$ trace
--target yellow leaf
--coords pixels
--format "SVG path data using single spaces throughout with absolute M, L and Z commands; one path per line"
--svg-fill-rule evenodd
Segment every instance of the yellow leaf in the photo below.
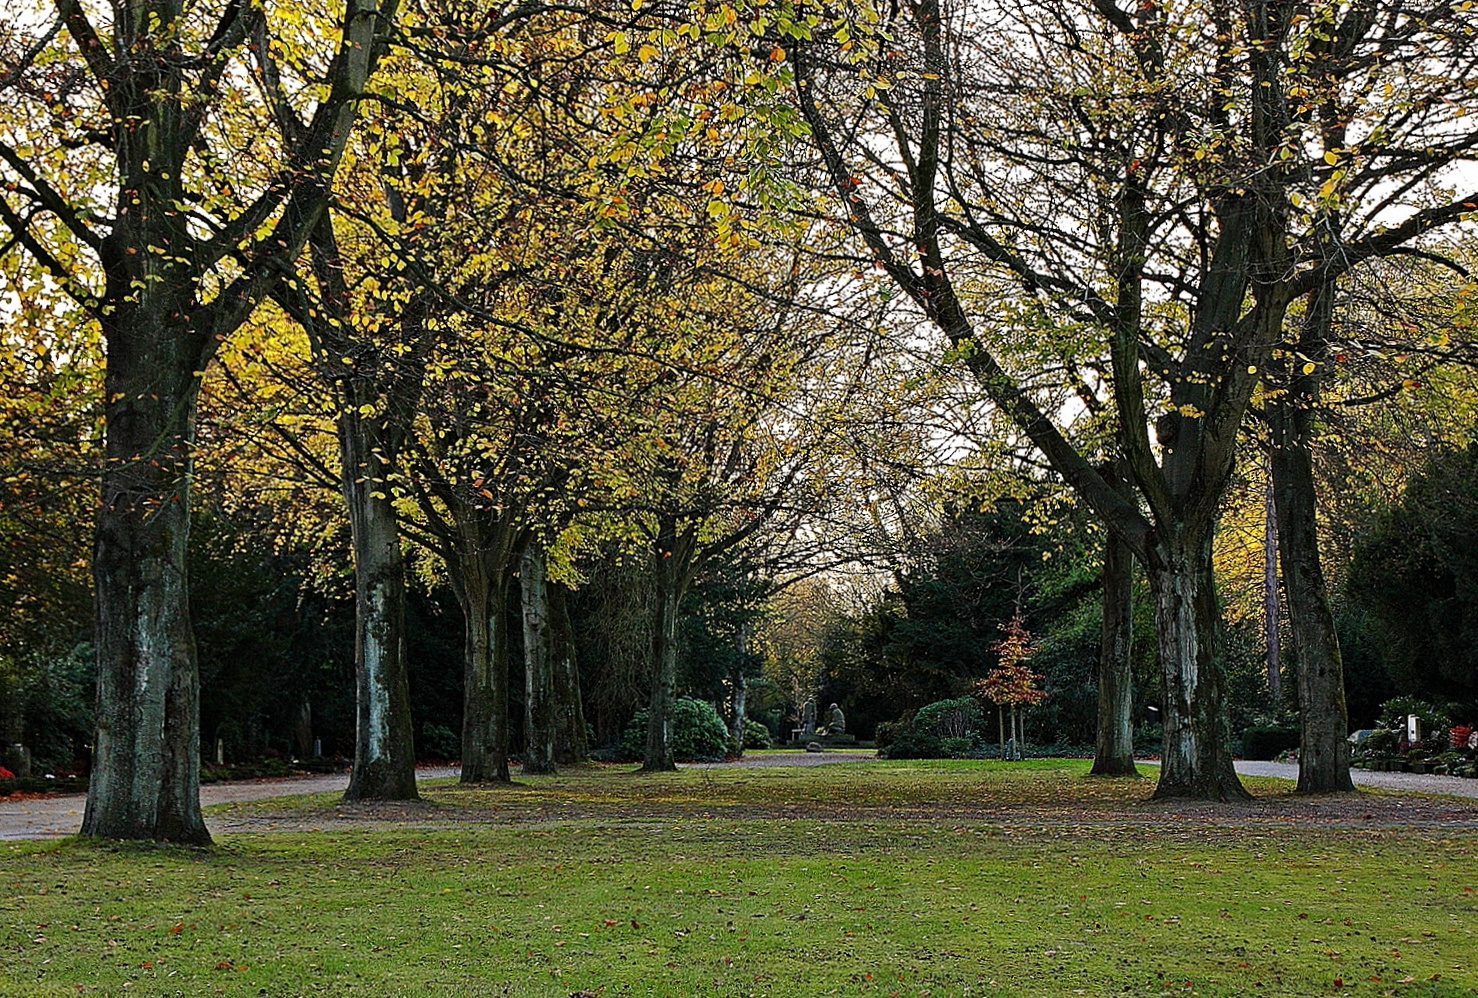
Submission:
M 1333 166 L 1336 165 L 1338 161 L 1338 154 L 1332 151 L 1328 151 L 1322 156 L 1327 165 Z
M 1316 368 L 1315 362 L 1306 362 L 1302 367 L 1302 374 L 1307 375 L 1312 374 Z

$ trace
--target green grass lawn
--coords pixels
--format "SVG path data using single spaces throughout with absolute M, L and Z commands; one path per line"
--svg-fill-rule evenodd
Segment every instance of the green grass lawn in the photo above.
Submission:
M 354 827 L 386 815 L 345 810 L 328 798 L 232 807 L 216 814 L 326 827 L 325 831 L 221 836 L 212 851 L 105 845 L 80 840 L 0 845 L 0 995 L 471 996 L 517 995 L 912 996 L 1065 995 L 1478 995 L 1478 846 L 1471 805 L 1451 805 L 1467 827 L 1387 822 L 1400 800 L 1365 798 L 1379 820 L 1305 819 L 1287 798 L 1218 816 L 1145 802 L 1151 782 L 1087 780 L 1085 763 L 873 763 L 796 769 L 690 770 L 658 777 L 595 769 L 490 790 L 434 789 L 414 828 Z

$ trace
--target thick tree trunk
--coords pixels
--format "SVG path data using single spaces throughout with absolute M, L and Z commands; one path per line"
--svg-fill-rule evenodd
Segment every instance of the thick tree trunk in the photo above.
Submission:
M 589 761 L 589 741 L 583 708 L 580 679 L 572 624 L 569 613 L 566 588 L 556 582 L 548 587 L 548 598 L 550 633 L 550 656 L 555 695 L 555 761 L 560 764 L 582 763 Z
M 354 765 L 345 800 L 418 800 L 405 656 L 403 563 L 399 532 L 383 469 L 386 456 L 369 423 L 350 404 L 340 419 L 339 433 L 345 498 L 349 513 L 356 580 L 356 686 L 357 716 Z
M 650 700 L 646 749 L 642 771 L 672 771 L 676 769 L 671 744 L 672 709 L 676 676 L 677 629 L 678 605 L 681 595 L 675 518 L 664 514 L 660 521 L 655 553 L 655 578 L 656 594 L 653 625 L 652 658 L 654 673 Z
M 555 704 L 545 556 L 538 544 L 529 544 L 524 551 L 521 568 L 521 583 L 525 678 L 525 744 L 523 771 L 527 774 L 551 774 L 555 772 Z
M 1132 647 L 1133 623 L 1133 555 L 1126 544 L 1109 532 L 1105 540 L 1103 563 L 1102 616 L 1098 684 L 1098 708 L 1095 755 L 1090 774 L 1107 776 L 1136 775 L 1133 752 L 1132 708 L 1133 698 Z
M 1298 793 L 1353 792 L 1341 651 L 1320 559 L 1312 452 L 1314 409 L 1320 393 L 1319 370 L 1325 358 L 1332 288 L 1325 288 L 1313 298 L 1299 346 L 1299 353 L 1317 365 L 1312 373 L 1293 372 L 1291 389 L 1269 403 L 1269 415 L 1273 433 L 1272 470 L 1282 568 L 1297 661 L 1297 687 L 1300 711 L 1300 740 Z
M 1223 669 L 1216 652 L 1220 616 L 1214 591 L 1210 526 L 1196 532 L 1181 524 L 1179 532 L 1158 535 L 1147 568 L 1154 602 L 1163 685 L 1163 743 L 1160 775 L 1154 796 L 1158 798 L 1183 797 L 1214 800 L 1238 800 L 1251 798 L 1236 776 L 1230 752 L 1229 721 L 1225 710 Z
M 96 590 L 97 724 L 83 834 L 113 838 L 152 839 L 197 844 L 211 841 L 199 808 L 199 676 L 189 611 L 187 565 L 190 459 L 198 384 L 193 365 L 179 356 L 181 333 L 162 330 L 155 335 L 141 334 L 137 328 L 106 330 L 109 353 L 105 384 L 106 456 L 93 562 Z M 139 308 L 125 322 L 146 321 Z
M 457 557 L 449 563 L 452 586 L 464 616 L 464 700 L 460 783 L 509 782 L 511 778 L 508 764 L 509 638 L 506 620 L 510 586 L 508 575 L 483 554 L 479 534 L 468 536 L 466 524 L 458 524 L 463 533 Z

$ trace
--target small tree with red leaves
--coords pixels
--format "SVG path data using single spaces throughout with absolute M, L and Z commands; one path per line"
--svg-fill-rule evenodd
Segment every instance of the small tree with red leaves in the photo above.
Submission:
M 1011 744 L 1015 748 L 1011 758 L 1020 758 L 1021 731 L 1020 712 L 1023 706 L 1039 703 L 1049 695 L 1036 684 L 1044 677 L 1031 671 L 1024 663 L 1038 649 L 1031 642 L 1031 633 L 1026 629 L 1021 611 L 1018 607 L 1010 620 L 1000 626 L 1005 636 L 990 648 L 997 653 L 999 665 L 972 686 L 975 694 L 994 703 L 998 709 L 998 721 L 1003 759 L 1007 757 L 1006 731 L 1003 714 L 1005 707 L 1010 709 Z

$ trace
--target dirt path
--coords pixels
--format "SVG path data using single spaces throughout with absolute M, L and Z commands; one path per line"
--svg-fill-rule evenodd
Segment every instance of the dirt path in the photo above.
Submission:
M 0 840 L 39 839 L 75 834 L 80 828 L 85 800 L 82 794 L 42 799 L 0 800 Z M 279 797 L 341 792 L 347 787 L 347 773 L 278 779 L 209 784 L 201 788 L 202 805 L 250 802 Z M 1478 798 L 1478 780 L 1402 773 L 1379 773 L 1356 770 L 1352 773 L 1356 785 L 1381 789 Z M 864 761 L 873 757 L 871 752 L 750 752 L 743 761 L 699 765 L 693 768 L 726 769 L 740 767 L 810 766 L 834 763 Z M 214 834 L 243 831 L 292 830 L 296 825 L 280 826 L 267 819 L 241 820 L 229 815 L 209 815 L 208 824 Z M 1238 762 L 1237 771 L 1245 775 L 1297 779 L 1297 766 L 1276 763 Z M 443 767 L 418 770 L 418 780 L 454 777 L 460 772 L 457 768 Z M 415 821 L 416 816 L 408 812 L 404 817 Z

